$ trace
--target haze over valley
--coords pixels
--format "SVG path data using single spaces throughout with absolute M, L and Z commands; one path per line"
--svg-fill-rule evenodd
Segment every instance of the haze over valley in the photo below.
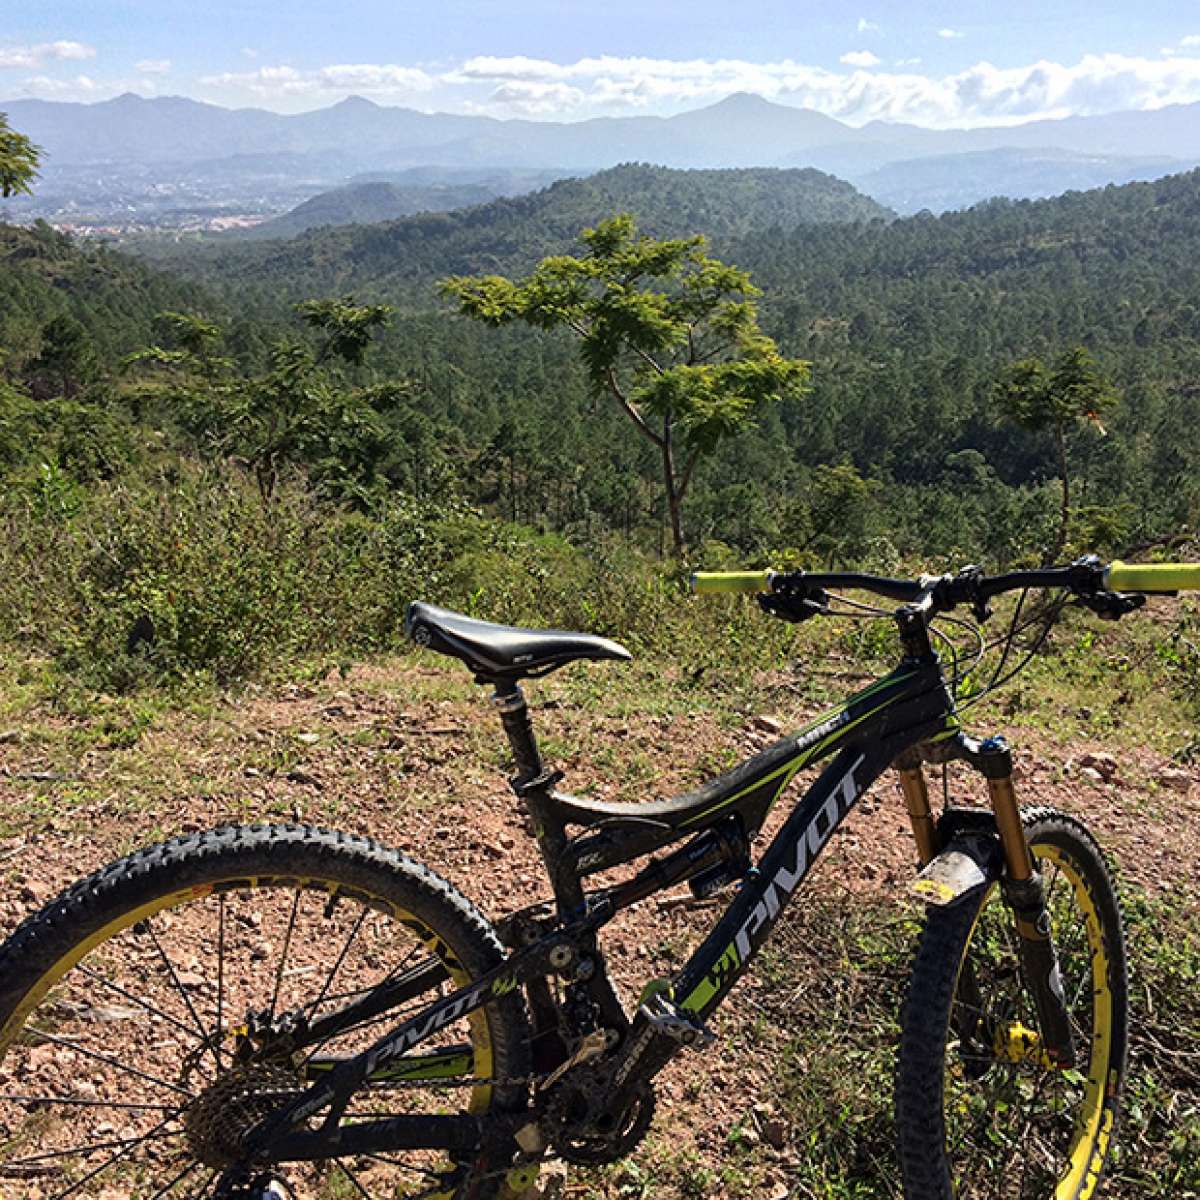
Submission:
M 0 202 L 0 216 L 19 223 L 42 218 L 62 228 L 104 234 L 246 230 L 261 225 L 258 236 L 288 236 L 320 224 L 361 223 L 472 205 L 542 187 L 557 177 L 587 175 L 622 163 L 639 162 L 678 168 L 812 167 L 843 179 L 899 214 L 964 208 L 994 196 L 1038 198 L 1107 184 L 1153 179 L 1200 164 L 1200 102 L 1157 109 L 964 129 L 935 129 L 876 120 L 856 127 L 820 113 L 742 93 L 672 116 L 603 117 L 571 122 L 428 113 L 353 96 L 331 106 L 291 115 L 253 108 L 235 110 L 179 97 L 144 98 L 130 93 L 93 104 L 36 100 L 0 101 L 0 109 L 44 150 L 45 164 L 35 195 Z

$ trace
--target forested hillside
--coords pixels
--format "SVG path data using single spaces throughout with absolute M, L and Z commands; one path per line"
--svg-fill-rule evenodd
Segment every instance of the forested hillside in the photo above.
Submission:
M 364 179 L 314 196 L 287 212 L 251 227 L 230 232 L 226 238 L 241 237 L 255 240 L 292 237 L 307 230 L 328 226 L 375 224 L 421 213 L 446 211 L 485 204 L 501 196 L 517 195 L 546 186 L 553 181 L 551 172 L 425 172 L 414 170 L 397 174 L 395 179 Z
M 783 219 L 765 186 L 780 173 L 673 172 L 625 168 L 481 209 L 363 229 L 316 232 L 288 246 L 209 263 L 208 278 L 272 311 L 278 296 L 352 290 L 397 305 L 406 313 L 381 347 L 378 362 L 421 381 L 418 419 L 463 438 L 476 456 L 466 489 L 519 520 L 537 515 L 559 529 L 593 521 L 627 530 L 654 528 L 646 480 L 654 459 L 629 439 L 618 415 L 592 401 L 567 343 L 553 336 L 483 330 L 449 318 L 432 284 L 452 271 L 527 271 L 542 254 L 563 252 L 600 207 L 625 201 L 656 231 L 705 230 L 721 256 L 748 268 L 762 289 L 765 326 L 787 352 L 812 360 L 814 389 L 808 398 L 773 410 L 760 427 L 729 444 L 701 470 L 692 504 L 700 531 L 747 552 L 771 545 L 823 545 L 842 554 L 860 549 L 864 538 L 883 536 L 904 550 L 935 549 L 1004 558 L 1028 547 L 1050 519 L 1049 491 L 1055 472 L 1053 442 L 1003 421 L 991 393 L 1002 368 L 1029 355 L 1051 357 L 1079 344 L 1089 349 L 1124 397 L 1104 428 L 1080 427 L 1068 447 L 1088 528 L 1111 545 L 1149 540 L 1194 520 L 1200 487 L 1193 470 L 1200 437 L 1200 173 L 1070 195 L 1043 202 L 994 202 L 938 218 L 815 224 Z M 649 186 L 633 195 L 623 186 L 635 178 Z
M 633 207 L 657 233 L 707 228 L 720 255 L 749 269 L 762 290 L 763 324 L 785 352 L 814 363 L 811 394 L 767 410 L 758 426 L 728 442 L 700 466 L 688 503 L 694 546 L 715 540 L 743 558 L 785 548 L 832 557 L 861 557 L 880 544 L 900 553 L 1012 559 L 1048 544 L 1054 520 L 1057 470 L 1053 440 L 1006 422 L 992 398 L 997 377 L 1009 363 L 1033 355 L 1050 360 L 1076 344 L 1088 348 L 1122 397 L 1114 412 L 1070 431 L 1066 448 L 1075 482 L 1079 542 L 1118 550 L 1193 526 L 1200 503 L 1200 266 L 1200 174 L 1071 195 L 1044 202 L 993 202 L 963 214 L 844 224 L 798 224 L 800 198 L 786 221 L 777 206 L 781 172 L 685 172 L 624 168 L 478 209 L 365 228 L 316 232 L 284 246 L 236 249 L 202 271 L 221 297 L 215 300 L 107 251 L 79 251 L 48 231 L 7 234 L 8 268 L 0 279 L 0 312 L 10 380 L 45 390 L 44 328 L 57 313 L 76 313 L 91 334 L 95 380 L 109 413 L 120 412 L 133 380 L 117 370 L 117 356 L 156 339 L 150 316 L 161 307 L 204 312 L 223 328 L 221 351 L 249 370 L 263 363 L 271 339 L 295 334 L 285 299 L 353 292 L 401 310 L 355 379 L 405 379 L 407 388 L 388 413 L 384 474 L 394 488 L 426 496 L 454 493 L 502 517 L 564 532 L 587 543 L 613 529 L 654 550 L 661 545 L 663 520 L 653 449 L 632 436 L 621 412 L 592 396 L 572 343 L 558 334 L 487 329 L 452 316 L 434 281 L 458 270 L 524 272 L 544 254 L 568 250 L 578 229 L 612 206 Z M 798 172 L 824 197 L 866 203 L 811 173 Z M 156 411 L 182 449 L 195 445 L 161 404 Z
M 0 362 L 23 363 L 40 353 L 43 328 L 56 317 L 68 317 L 82 325 L 96 362 L 112 364 L 119 355 L 137 348 L 149 338 L 153 316 L 164 309 L 204 306 L 201 289 L 188 281 L 167 276 L 127 256 L 111 252 L 103 244 L 86 247 L 42 223 L 28 229 L 0 224 Z
M 758 229 L 789 229 L 805 223 L 848 222 L 890 218 L 890 212 L 845 182 L 813 170 L 742 169 L 681 171 L 642 165 L 625 165 L 584 178 L 563 180 L 533 194 L 496 200 L 480 207 L 445 213 L 431 213 L 371 226 L 314 231 L 283 245 L 213 250 L 210 246 L 169 263 L 215 281 L 229 281 L 243 294 L 304 295 L 350 288 L 398 297 L 450 273 L 518 269 L 568 245 L 582 228 L 618 211 L 634 211 L 645 230 L 662 237 L 700 232 L 726 239 Z

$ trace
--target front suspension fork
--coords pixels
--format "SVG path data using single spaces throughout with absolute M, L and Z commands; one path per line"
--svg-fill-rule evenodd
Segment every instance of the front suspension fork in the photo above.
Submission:
M 1035 869 L 1013 788 L 1011 751 L 1002 737 L 985 740 L 979 748 L 993 812 L 1005 858 L 1004 895 L 1013 913 L 1022 968 L 1035 1003 L 1041 1035 L 1041 1048 L 1049 1060 L 1062 1070 L 1075 1066 L 1076 1051 L 1040 873 Z
M 1006 901 L 1013 912 L 1021 969 L 1034 999 L 1040 1032 L 1040 1048 L 1048 1060 L 1060 1069 L 1071 1068 L 1076 1062 L 1076 1051 L 1041 876 L 1035 869 L 1013 787 L 1011 751 L 1003 738 L 995 737 L 981 743 L 960 734 L 952 744 L 951 756 L 964 759 L 985 778 L 1005 863 L 1002 885 Z M 939 851 L 920 757 L 908 754 L 896 763 L 922 867 L 926 867 Z M 977 987 L 968 961 L 958 986 L 972 992 Z

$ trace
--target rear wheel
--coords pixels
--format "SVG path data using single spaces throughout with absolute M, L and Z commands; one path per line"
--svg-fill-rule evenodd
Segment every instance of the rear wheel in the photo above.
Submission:
M 896 1095 L 898 1145 L 907 1200 L 1089 1200 L 1095 1193 L 1115 1128 L 1126 1061 L 1127 987 L 1124 935 L 1114 891 L 1101 853 L 1083 824 L 1046 808 L 1024 813 L 1025 830 L 1043 883 L 1076 1046 L 1077 1062 L 1071 1071 L 1054 1068 L 1040 1049 L 1036 1010 L 1020 969 L 1012 915 L 997 885 L 983 887 L 953 906 L 929 909 L 904 1009 Z
M 0 1194 L 45 1200 L 211 1196 L 222 1176 L 237 1166 L 239 1138 L 283 1101 L 308 1087 L 339 1058 L 363 1049 L 400 1021 L 499 964 L 503 952 L 485 919 L 450 885 L 416 863 L 365 839 L 300 826 L 218 830 L 143 850 L 83 880 L 24 923 L 0 950 Z M 485 1111 L 522 1102 L 527 1036 L 523 1003 L 516 990 L 422 1041 L 406 1059 L 354 1095 L 345 1121 L 404 1115 Z M 302 1200 L 352 1196 L 490 1196 L 500 1189 L 506 1162 L 448 1162 L 443 1151 L 406 1152 L 281 1166 L 277 1172 Z M 404 981 L 404 1003 L 311 1043 L 287 1035 L 353 1003 L 381 983 Z

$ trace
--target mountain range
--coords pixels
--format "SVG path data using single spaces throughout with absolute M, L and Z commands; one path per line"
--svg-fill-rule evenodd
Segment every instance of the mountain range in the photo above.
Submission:
M 535 191 L 555 181 L 562 173 L 546 170 L 513 170 L 505 171 L 414 168 L 404 171 L 353 179 L 348 185 L 315 195 L 287 212 L 245 229 L 231 231 L 230 235 L 254 239 L 291 237 L 312 228 L 357 224 L 372 224 L 426 212 L 441 212 L 484 204 L 494 199 Z
M 635 160 L 680 168 L 765 166 L 812 167 L 843 177 L 900 212 L 922 207 L 960 207 L 991 195 L 1040 196 L 1073 187 L 1154 177 L 1200 164 L 1200 104 L 965 130 L 939 130 L 875 121 L 858 128 L 811 110 L 782 105 L 741 93 L 707 107 L 669 117 L 608 117 L 570 123 L 422 112 L 352 97 L 327 108 L 287 116 L 255 108 L 233 110 L 180 97 L 147 99 L 129 93 L 94 105 L 26 99 L 0 103 L 13 125 L 44 148 L 51 171 L 126 163 L 165 174 L 202 163 L 217 182 L 227 173 L 246 172 L 255 161 L 269 162 L 273 176 L 304 184 L 307 194 L 341 184 L 356 173 L 398 171 L 413 167 L 538 169 L 580 174 Z M 903 168 L 905 163 L 921 163 L 917 174 Z

